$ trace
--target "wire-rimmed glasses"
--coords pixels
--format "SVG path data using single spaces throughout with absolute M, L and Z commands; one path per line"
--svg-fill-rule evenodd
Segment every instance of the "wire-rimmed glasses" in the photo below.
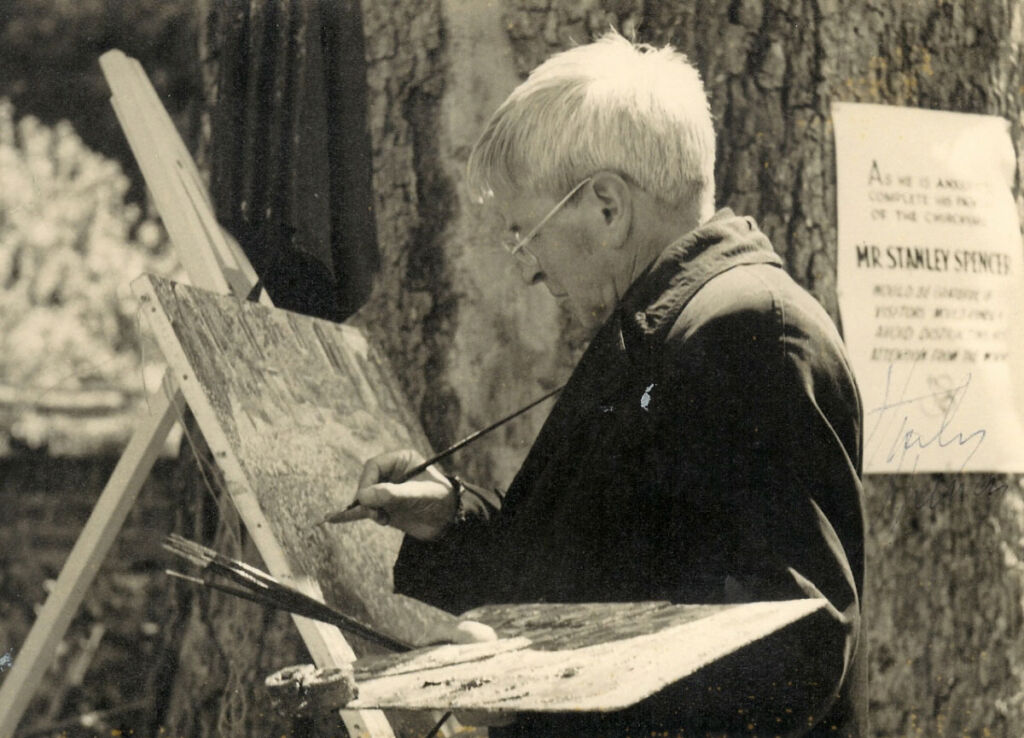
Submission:
M 578 191 L 591 181 L 591 177 L 587 177 L 576 185 L 524 236 L 519 235 L 518 230 L 514 231 L 506 238 L 502 240 L 502 246 L 522 264 L 535 269 L 539 264 L 537 257 L 525 247 L 538 235 L 543 226 L 567 204 Z

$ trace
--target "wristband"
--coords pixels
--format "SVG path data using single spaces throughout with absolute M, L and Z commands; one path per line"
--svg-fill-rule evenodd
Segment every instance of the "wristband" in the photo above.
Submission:
M 451 485 L 456 497 L 456 507 L 453 522 L 457 524 L 465 521 L 466 517 L 466 511 L 463 504 L 464 500 L 465 486 L 457 476 L 446 474 L 444 475 Z

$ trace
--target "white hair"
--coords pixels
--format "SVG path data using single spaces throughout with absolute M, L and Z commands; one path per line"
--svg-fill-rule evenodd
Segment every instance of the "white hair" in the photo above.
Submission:
M 681 53 L 668 46 L 658 49 L 646 44 L 634 44 L 613 31 L 594 42 L 556 54 L 537 67 L 495 111 L 468 158 L 467 177 L 472 192 L 480 197 L 491 196 L 496 188 L 559 195 L 598 170 L 613 170 L 633 180 L 638 186 L 669 205 L 697 204 L 703 221 L 714 209 L 714 175 L 715 137 L 708 101 L 698 72 Z

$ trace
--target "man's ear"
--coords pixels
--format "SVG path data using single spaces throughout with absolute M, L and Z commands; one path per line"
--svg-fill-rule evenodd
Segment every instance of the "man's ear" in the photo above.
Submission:
M 609 171 L 602 171 L 593 175 L 590 185 L 596 204 L 600 211 L 602 242 L 614 248 L 620 248 L 625 242 L 630 230 L 631 219 L 633 215 L 632 191 L 623 177 L 617 173 Z

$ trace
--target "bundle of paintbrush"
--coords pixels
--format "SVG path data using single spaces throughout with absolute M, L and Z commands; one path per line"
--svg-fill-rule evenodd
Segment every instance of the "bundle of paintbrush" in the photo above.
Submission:
M 383 634 L 326 604 L 280 582 L 266 572 L 172 533 L 165 539 L 164 548 L 202 569 L 202 577 L 195 577 L 171 570 L 165 571 L 169 575 L 248 600 L 266 606 L 330 624 L 395 652 L 412 651 L 411 646 L 390 636 Z

